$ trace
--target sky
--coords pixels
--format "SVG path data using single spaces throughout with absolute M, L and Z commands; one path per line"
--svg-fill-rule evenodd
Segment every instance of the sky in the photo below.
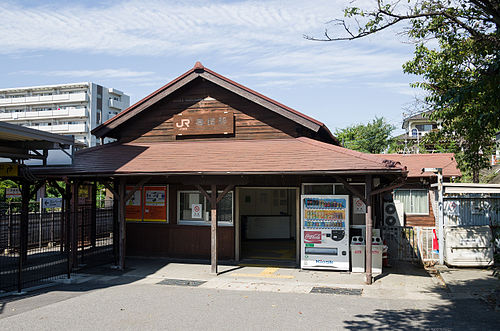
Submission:
M 332 131 L 352 125 L 367 122 L 382 116 L 398 128 L 394 134 L 401 133 L 403 114 L 420 91 L 410 88 L 409 83 L 418 79 L 402 73 L 402 64 L 412 58 L 414 48 L 395 30 L 353 41 L 321 42 L 306 40 L 303 35 L 321 37 L 326 29 L 334 35 L 341 32 L 329 21 L 343 16 L 343 8 L 351 4 L 350 0 L 268 1 L 153 1 L 149 0 L 107 1 L 19 1 L 1 0 L 0 5 L 0 88 L 4 88 L 89 81 L 121 90 L 130 96 L 132 104 L 188 70 L 198 61 L 206 67 L 318 120 L 326 124 Z M 362 0 L 355 4 L 369 7 L 374 1 Z

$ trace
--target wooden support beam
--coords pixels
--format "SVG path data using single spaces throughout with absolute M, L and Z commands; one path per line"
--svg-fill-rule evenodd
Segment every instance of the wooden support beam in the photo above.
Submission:
M 115 189 L 115 188 L 111 186 L 108 182 L 103 182 L 103 185 L 113 194 L 114 198 L 118 198 L 118 193 Z
M 234 188 L 234 185 L 227 185 L 226 187 L 221 194 L 218 195 L 216 202 L 219 203 L 223 198 L 226 194 Z
M 125 267 L 126 242 L 126 227 L 125 220 L 126 196 L 126 184 L 124 178 L 119 181 L 119 189 L 118 193 L 119 199 L 118 215 L 119 233 L 119 269 L 124 271 Z
M 132 190 L 128 192 L 125 196 L 125 202 L 126 202 L 133 196 L 135 192 L 145 184 L 151 180 L 152 176 L 149 176 L 144 178 L 135 185 Z
M 406 177 L 402 178 L 400 177 L 388 185 L 386 186 L 372 191 L 371 194 L 372 195 L 380 194 L 381 193 L 392 190 L 401 186 L 405 184 L 407 179 Z
M 372 175 L 366 175 L 365 180 L 366 190 L 365 188 L 366 196 L 366 232 L 365 236 L 366 242 L 365 276 L 366 276 L 365 282 L 369 285 L 372 284 L 372 227 L 373 223 L 372 218 L 372 196 L 371 192 L 372 186 Z
M 195 184 L 195 185 L 199 191 L 203 194 L 208 201 L 212 200 L 211 199 L 211 196 L 205 191 L 201 185 L 197 184 Z
M 366 206 L 367 204 L 367 200 L 363 194 L 362 194 L 356 189 L 352 186 L 346 180 L 339 176 L 333 176 L 335 179 L 342 183 L 347 190 L 355 196 L 362 200 L 365 204 Z
M 34 187 L 30 190 L 29 196 L 30 200 L 37 192 L 45 183 L 45 180 L 43 180 L 35 183 Z
M 216 185 L 212 183 L 211 188 L 211 196 L 210 200 L 211 208 L 211 274 L 217 274 L 217 216 L 217 192 Z
M 217 255 L 217 232 L 218 228 L 217 217 L 217 205 L 228 192 L 234 188 L 234 185 L 227 185 L 223 191 L 217 196 L 217 186 L 214 184 L 211 185 L 211 190 L 210 194 L 199 184 L 194 184 L 197 188 L 206 198 L 210 202 L 211 212 L 211 274 L 218 274 Z

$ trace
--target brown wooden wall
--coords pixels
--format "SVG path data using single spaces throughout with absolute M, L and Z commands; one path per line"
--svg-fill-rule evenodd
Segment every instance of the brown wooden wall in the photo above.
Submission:
M 195 186 L 185 186 L 177 184 L 169 184 L 168 201 L 168 223 L 131 222 L 127 222 L 127 256 L 157 256 L 179 258 L 210 259 L 210 226 L 192 225 L 181 225 L 177 224 L 177 193 L 178 189 L 189 190 L 194 190 Z M 218 258 L 226 260 L 233 260 L 235 249 L 235 238 L 234 227 L 220 226 L 218 229 Z M 164 183 L 156 183 L 150 185 L 167 185 Z
M 210 259 L 210 226 L 198 226 L 167 224 L 143 223 L 127 223 L 127 256 L 159 256 L 177 258 L 191 258 Z M 218 236 L 218 258 L 226 260 L 234 260 L 234 227 L 219 227 Z
M 138 115 L 132 120 L 114 130 L 110 135 L 122 141 L 137 141 L 144 142 L 167 141 L 182 139 L 255 139 L 286 138 L 304 136 L 321 139 L 318 134 L 288 119 L 212 83 L 199 78 Z M 234 134 L 226 135 L 182 136 L 177 138 L 173 133 L 173 122 L 172 118 L 174 114 L 199 112 L 208 113 L 215 111 L 232 111 L 234 115 Z
M 430 193 L 429 195 L 429 215 L 406 215 L 405 220 L 405 224 L 408 226 L 415 226 L 434 227 L 435 225 L 435 217 L 431 201 Z

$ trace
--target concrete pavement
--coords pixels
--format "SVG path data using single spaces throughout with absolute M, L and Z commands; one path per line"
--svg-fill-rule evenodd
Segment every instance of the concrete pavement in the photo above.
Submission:
M 210 275 L 210 265 L 177 263 L 159 259 L 128 259 L 126 271 L 114 270 L 107 266 L 90 269 L 83 273 L 75 274 L 70 284 L 58 283 L 52 287 L 29 293 L 25 296 L 0 299 L 0 330 L 56 330 L 63 329 L 86 330 L 90 328 L 116 330 L 155 329 L 237 329 L 254 330 L 267 328 L 292 330 L 305 329 L 330 330 L 335 329 L 375 329 L 380 328 L 403 329 L 492 329 L 499 325 L 500 315 L 480 298 L 463 294 L 456 296 L 439 278 L 430 276 L 422 268 L 409 264 L 402 264 L 390 269 L 390 273 L 378 276 L 373 286 L 364 285 L 364 275 L 338 272 L 312 271 L 284 268 L 221 266 L 219 276 Z M 313 287 L 348 290 L 327 294 L 310 293 Z

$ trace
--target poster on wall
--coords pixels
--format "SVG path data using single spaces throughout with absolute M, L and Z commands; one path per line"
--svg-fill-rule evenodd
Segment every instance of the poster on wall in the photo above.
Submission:
M 353 197 L 353 213 L 356 214 L 365 214 L 366 212 L 366 206 L 363 201 L 359 198 L 357 197 Z
M 192 204 L 191 206 L 192 214 L 192 218 L 195 219 L 201 219 L 202 217 L 202 204 Z
M 142 219 L 142 203 L 141 199 L 142 193 L 141 195 L 142 190 L 139 188 L 126 203 L 126 208 L 125 217 L 127 221 L 141 221 Z M 126 194 L 128 194 L 135 188 L 132 186 L 127 186 L 126 189 Z
M 167 186 L 146 186 L 143 188 L 144 194 L 144 207 L 143 209 L 144 213 L 143 217 L 144 221 L 150 221 L 167 222 Z

